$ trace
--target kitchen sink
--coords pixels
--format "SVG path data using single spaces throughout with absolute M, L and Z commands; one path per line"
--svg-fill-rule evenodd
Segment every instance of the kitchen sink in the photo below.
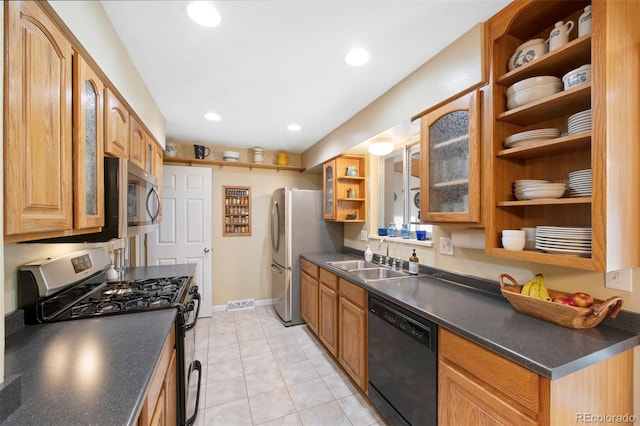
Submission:
M 374 268 L 378 268 L 380 267 L 376 264 L 362 260 L 349 260 L 345 261 L 340 261 L 326 262 L 330 265 L 342 270 L 346 271 L 363 269 Z
M 373 268 L 359 269 L 354 269 L 347 271 L 350 273 L 365 281 L 381 280 L 393 278 L 412 277 L 412 276 L 405 272 L 378 267 Z

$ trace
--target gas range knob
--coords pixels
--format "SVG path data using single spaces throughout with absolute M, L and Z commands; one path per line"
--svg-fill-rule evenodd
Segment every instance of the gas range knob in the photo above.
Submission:
M 197 285 L 194 286 L 189 289 L 189 294 L 192 295 L 197 293 L 199 289 Z

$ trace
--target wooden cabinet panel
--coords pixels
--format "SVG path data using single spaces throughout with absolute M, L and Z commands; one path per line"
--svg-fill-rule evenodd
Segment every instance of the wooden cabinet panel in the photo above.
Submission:
M 5 3 L 6 16 L 5 95 L 4 172 L 5 237 L 38 232 L 70 230 L 72 225 L 72 65 L 74 52 L 69 41 L 37 3 L 12 1 Z
M 128 158 L 129 122 L 129 115 L 128 111 L 124 105 L 108 87 L 105 91 L 105 134 L 104 153 L 115 157 L 124 158 Z
M 366 291 L 360 287 L 344 279 L 340 278 L 339 284 L 340 292 L 341 297 L 345 297 L 359 307 L 365 309 L 367 304 L 366 299 L 367 298 Z
M 319 288 L 318 280 L 310 276 L 304 271 L 301 274 L 301 315 L 307 324 L 309 328 L 314 334 L 318 335 L 318 294 Z
M 338 356 L 338 294 L 336 289 L 333 289 L 321 282 L 319 288 L 319 313 L 318 336 L 332 355 Z
M 103 126 L 103 101 L 104 85 L 97 73 L 89 66 L 82 56 L 78 55 L 74 65 L 75 81 L 73 111 L 75 124 L 74 129 L 75 134 L 73 146 L 74 156 L 73 174 L 74 182 L 74 228 L 80 229 L 104 226 L 104 177 L 103 144 L 104 133 Z
M 439 384 L 438 395 L 439 401 L 438 424 L 442 426 L 447 425 L 457 426 L 466 425 L 502 425 L 506 426 L 517 425 L 536 425 L 536 421 L 526 416 L 505 402 L 495 394 L 486 389 L 480 384 L 467 377 L 458 370 L 441 361 L 439 365 Z
M 306 273 L 311 277 L 314 278 L 318 278 L 319 274 L 319 270 L 320 268 L 316 265 L 304 259 L 301 259 L 300 262 L 302 271 Z
M 176 425 L 178 420 L 177 413 L 177 381 L 176 358 L 176 353 L 174 350 L 166 374 L 163 385 L 164 395 L 164 410 L 165 424 L 168 425 Z
M 146 170 L 146 151 L 147 147 L 146 142 L 146 133 L 144 129 L 136 119 L 131 115 L 129 115 L 129 160 L 141 168 Z
M 353 380 L 363 392 L 367 392 L 367 364 L 366 359 L 367 343 L 366 310 L 357 306 L 345 298 L 341 296 L 339 298 L 339 327 L 338 358 L 341 365 Z
M 175 404 L 167 404 L 168 398 L 172 398 L 177 404 L 177 388 L 175 360 L 176 353 L 175 348 L 175 331 L 173 328 L 163 349 L 150 382 L 142 409 L 138 419 L 138 426 L 157 425 L 163 425 L 167 426 L 176 424 L 175 419 L 172 423 L 171 420 L 167 415 L 169 410 L 173 410 L 172 417 L 177 412 Z
M 320 282 L 326 285 L 327 287 L 337 291 L 338 289 L 338 276 L 324 269 L 320 269 L 319 273 L 320 279 L 319 277 Z

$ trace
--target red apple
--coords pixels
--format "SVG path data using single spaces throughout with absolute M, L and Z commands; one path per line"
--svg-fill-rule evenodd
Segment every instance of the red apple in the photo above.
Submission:
M 576 306 L 583 307 L 588 307 L 592 305 L 593 305 L 594 301 L 593 297 L 590 295 L 586 293 L 582 292 L 575 292 L 571 297 Z
M 570 306 L 576 306 L 575 302 L 570 298 L 560 297 L 562 298 L 557 298 L 554 302 Z

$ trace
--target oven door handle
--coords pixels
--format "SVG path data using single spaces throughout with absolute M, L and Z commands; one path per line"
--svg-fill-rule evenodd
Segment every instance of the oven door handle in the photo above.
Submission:
M 192 329 L 196 326 L 199 316 L 201 301 L 201 296 L 198 292 L 192 295 L 193 299 L 197 300 L 197 305 L 195 318 L 191 324 L 185 324 L 184 327 L 184 332 L 188 331 Z M 193 309 L 193 301 L 190 301 L 185 308 L 185 312 L 192 311 Z
M 194 367 L 189 371 L 198 370 L 198 383 L 196 397 L 195 411 L 193 415 L 187 420 L 185 424 L 189 426 L 193 425 L 199 410 L 199 405 L 201 385 L 202 369 L 201 364 L 199 360 L 195 360 L 192 365 Z
M 154 185 L 147 195 L 146 202 L 146 209 L 148 214 L 151 218 L 152 222 L 156 222 L 158 216 L 160 211 L 160 204 L 161 202 L 160 197 L 158 191 Z M 154 195 L 156 200 L 157 206 L 155 210 L 155 212 L 151 212 L 150 208 L 149 207 L 149 200 L 152 195 Z

